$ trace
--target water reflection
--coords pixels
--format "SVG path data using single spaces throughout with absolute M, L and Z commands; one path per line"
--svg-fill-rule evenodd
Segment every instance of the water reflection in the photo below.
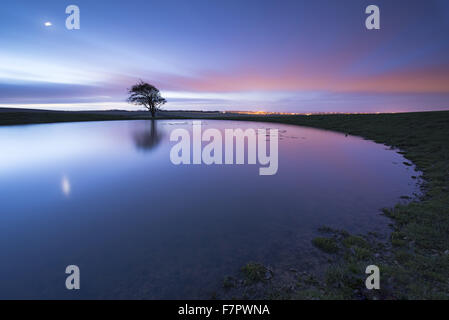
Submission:
M 310 240 L 320 235 L 317 230 L 322 226 L 329 226 L 355 233 L 375 232 L 381 237 L 388 229 L 388 220 L 379 214 L 379 208 L 393 206 L 404 195 L 411 195 L 415 190 L 413 176 L 418 175 L 412 167 L 403 165 L 403 156 L 380 145 L 359 138 L 321 130 L 277 124 L 270 124 L 284 139 L 279 141 L 279 169 L 276 175 L 260 177 L 256 165 L 221 165 L 174 166 L 170 160 L 170 152 L 173 145 L 168 138 L 173 129 L 186 128 L 193 138 L 193 122 L 154 121 L 115 121 L 0 127 L 0 299 L 62 299 L 78 298 L 135 299 L 181 299 L 210 298 L 210 293 L 222 287 L 224 275 L 233 274 L 251 260 L 275 267 L 300 267 L 307 271 L 321 267 L 327 260 L 327 256 L 320 256 Z M 202 123 L 223 133 L 227 129 L 267 129 L 267 123 L 206 120 Z M 85 288 L 75 292 L 65 289 L 65 267 L 73 264 L 80 266 Z
M 70 182 L 67 176 L 65 175 L 64 175 L 61 180 L 61 189 L 63 193 L 65 196 L 69 196 L 71 191 L 71 187 Z
M 133 136 L 135 144 L 137 148 L 145 151 L 150 151 L 159 144 L 162 139 L 163 134 L 158 131 L 157 126 L 157 122 L 153 119 L 150 121 L 145 121 L 144 125 L 146 125 L 144 129 L 137 132 Z

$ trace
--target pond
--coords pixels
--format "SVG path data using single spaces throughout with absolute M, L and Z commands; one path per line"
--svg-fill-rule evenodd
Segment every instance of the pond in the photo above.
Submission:
M 175 128 L 192 132 L 193 121 L 135 120 L 27 125 L 0 127 L 0 298 L 98 298 L 177 299 L 210 298 L 210 294 L 219 288 L 224 277 L 236 273 L 243 264 L 254 261 L 273 266 L 299 266 L 311 270 L 322 265 L 326 258 L 310 243 L 322 225 L 340 228 L 354 233 L 377 232 L 382 235 L 389 234 L 388 219 L 381 215 L 380 209 L 394 205 L 404 197 L 419 193 L 414 167 L 402 164 L 405 160 L 401 155 L 385 146 L 360 138 L 323 130 L 287 125 L 252 122 L 205 120 L 201 123 L 203 130 L 216 129 L 225 136 L 224 129 L 278 129 L 277 171 L 270 175 L 259 175 L 260 164 L 174 164 L 169 154 L 177 142 L 169 139 Z M 81 289 L 68 291 L 65 287 L 67 265 L 78 265 L 81 276 Z M 274 138 L 267 133 L 267 140 Z

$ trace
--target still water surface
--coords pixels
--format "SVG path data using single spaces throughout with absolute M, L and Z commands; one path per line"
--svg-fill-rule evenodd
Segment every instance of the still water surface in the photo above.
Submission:
M 375 231 L 386 235 L 388 220 L 380 215 L 380 208 L 395 205 L 401 197 L 418 191 L 413 168 L 403 165 L 403 157 L 384 146 L 359 138 L 322 130 L 277 124 L 205 120 L 202 127 L 223 130 L 227 128 L 278 128 L 280 133 L 278 173 L 272 176 L 259 176 L 259 165 L 174 165 L 170 160 L 170 149 L 176 143 L 169 140 L 170 132 L 176 128 L 192 129 L 192 122 L 158 120 L 70 123 L 0 127 L 0 298 L 209 298 L 211 293 L 219 288 L 224 276 L 236 273 L 240 267 L 251 260 L 274 266 L 290 266 L 306 270 L 316 268 L 325 261 L 321 253 L 311 245 L 311 240 L 318 235 L 317 228 L 326 225 L 356 233 Z M 74 264 L 81 268 L 81 291 L 65 290 L 65 267 Z

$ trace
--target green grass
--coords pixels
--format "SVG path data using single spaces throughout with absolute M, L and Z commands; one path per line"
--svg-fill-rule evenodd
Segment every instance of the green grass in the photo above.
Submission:
M 261 264 L 252 262 L 251 262 L 241 268 L 241 270 L 248 282 L 252 283 L 255 282 L 259 282 L 265 279 L 267 271 L 266 267 Z
M 344 246 L 348 248 L 355 247 L 365 248 L 365 249 L 369 248 L 369 245 L 367 241 L 361 237 L 359 236 L 355 236 L 352 235 L 345 237 L 342 242 Z
M 337 243 L 335 239 L 331 238 L 317 237 L 312 240 L 312 244 L 316 247 L 323 251 L 327 253 L 337 253 L 339 249 L 337 245 Z

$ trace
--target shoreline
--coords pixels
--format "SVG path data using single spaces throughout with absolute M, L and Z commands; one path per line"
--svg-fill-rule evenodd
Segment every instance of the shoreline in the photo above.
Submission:
M 223 287 L 213 298 L 304 299 L 449 299 L 449 283 L 447 277 L 449 271 L 449 111 L 437 111 L 387 114 L 269 115 L 259 115 L 213 112 L 176 111 L 160 112 L 156 119 L 192 119 L 237 120 L 279 123 L 319 128 L 362 137 L 395 148 L 422 173 L 422 195 L 419 201 L 413 199 L 407 204 L 398 204 L 393 208 L 384 208 L 382 213 L 392 220 L 392 233 L 386 244 L 379 241 L 375 235 L 351 235 L 343 230 L 336 230 L 329 226 L 323 226 L 319 231 L 324 235 L 313 240 L 313 244 L 329 257 L 330 261 L 325 274 L 321 276 L 287 270 L 272 270 L 256 262 L 246 264 L 238 274 L 223 279 Z M 20 125 L 24 124 L 88 121 L 130 120 L 149 120 L 148 112 L 118 111 L 55 111 L 16 109 L 0 109 L 0 125 Z M 377 263 L 381 269 L 381 290 L 369 292 L 364 286 L 365 266 Z M 253 290 L 255 295 L 248 295 Z
M 290 116 L 247 117 L 233 120 L 263 121 L 289 124 L 319 128 L 362 137 L 393 148 L 416 166 L 416 170 L 422 173 L 421 197 L 417 200 L 412 198 L 408 204 L 397 203 L 393 208 L 382 208 L 383 214 L 392 220 L 392 234 L 385 244 L 373 234 L 359 235 L 352 235 L 344 230 L 336 230 L 329 226 L 322 226 L 319 230 L 324 236 L 313 239 L 312 244 L 328 256 L 330 261 L 325 274 L 321 276 L 298 271 L 299 276 L 295 277 L 287 283 L 270 279 L 269 285 L 262 275 L 257 281 L 266 291 L 265 296 L 256 298 L 301 299 L 449 299 L 449 283 L 447 279 L 449 272 L 449 173 L 449 112 L 445 111 L 412 113 Z M 244 266 L 238 276 L 237 282 L 245 294 L 253 288 L 254 274 L 263 274 L 262 270 L 273 272 L 256 262 Z M 365 287 L 365 267 L 372 264 L 379 265 L 381 272 L 381 290 L 368 291 Z M 280 278 L 285 277 L 289 270 L 280 270 Z M 228 278 L 225 285 L 230 286 Z
M 123 110 L 89 111 L 61 111 L 30 109 L 8 108 L 0 108 L 0 126 L 34 124 L 50 123 L 73 122 L 102 121 L 129 120 L 151 120 L 149 111 L 127 111 Z M 206 112 L 208 111 L 159 111 L 154 120 L 187 119 L 207 119 L 235 117 L 244 116 L 236 113 L 224 113 L 216 111 Z

